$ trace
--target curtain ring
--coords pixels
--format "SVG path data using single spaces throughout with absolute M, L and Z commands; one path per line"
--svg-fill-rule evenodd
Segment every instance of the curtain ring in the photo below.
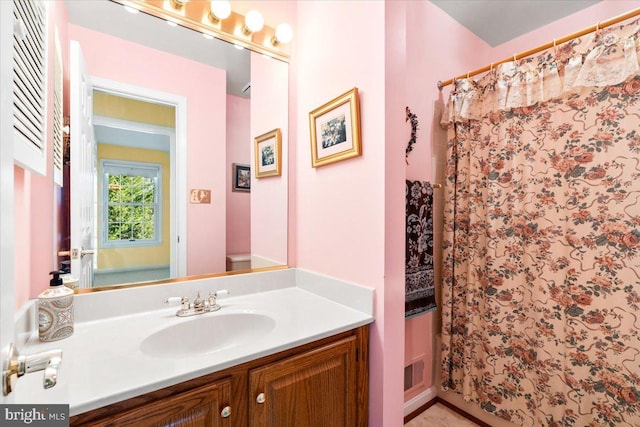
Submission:
M 555 54 L 557 55 L 558 49 L 556 39 L 554 37 L 553 41 L 554 53 Z
M 470 76 L 470 71 L 468 71 L 466 75 L 466 79 L 468 80 Z

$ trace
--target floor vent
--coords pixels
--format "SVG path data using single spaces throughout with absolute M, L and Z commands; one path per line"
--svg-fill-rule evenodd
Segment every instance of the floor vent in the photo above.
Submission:
M 420 386 L 424 384 L 424 365 L 425 367 L 424 359 L 418 359 L 409 365 L 405 366 L 404 373 L 404 390 L 405 392 L 414 388 Z

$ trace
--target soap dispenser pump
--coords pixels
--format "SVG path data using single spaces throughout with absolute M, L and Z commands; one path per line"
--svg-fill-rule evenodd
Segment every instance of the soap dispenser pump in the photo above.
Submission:
M 40 341 L 46 342 L 59 340 L 67 337 L 73 334 L 73 290 L 65 287 L 59 271 L 53 271 L 49 273 L 54 276 L 50 281 L 50 287 L 39 295 L 38 304 L 38 317 L 39 335 Z

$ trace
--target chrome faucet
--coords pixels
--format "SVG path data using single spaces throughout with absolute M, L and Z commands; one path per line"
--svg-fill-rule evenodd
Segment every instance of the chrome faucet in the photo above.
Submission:
M 174 302 L 178 302 L 181 304 L 181 308 L 176 312 L 176 316 L 183 317 L 191 316 L 216 311 L 222 307 L 217 302 L 217 297 L 229 294 L 229 290 L 220 290 L 210 293 L 206 299 L 201 298 L 199 290 L 193 303 L 189 303 L 189 299 L 186 297 L 171 297 L 166 299 L 164 303 L 169 304 Z
M 38 371 L 44 371 L 43 386 L 46 390 L 53 387 L 57 384 L 57 372 L 62 360 L 62 349 L 57 349 L 41 352 L 30 355 L 20 355 L 12 343 L 9 349 L 8 358 L 3 369 L 3 394 L 7 395 L 13 391 L 17 379 L 27 373 Z

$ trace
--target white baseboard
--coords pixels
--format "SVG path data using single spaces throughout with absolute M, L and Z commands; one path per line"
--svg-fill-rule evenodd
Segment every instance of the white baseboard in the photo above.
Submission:
M 402 416 L 407 416 L 418 409 L 422 406 L 429 402 L 437 397 L 437 390 L 436 386 L 433 386 L 416 396 L 411 399 L 404 404 L 404 415 Z

